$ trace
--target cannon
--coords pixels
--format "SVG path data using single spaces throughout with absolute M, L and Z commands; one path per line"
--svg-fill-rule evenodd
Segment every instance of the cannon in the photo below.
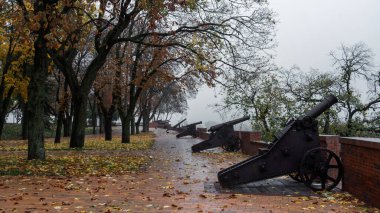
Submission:
M 183 127 L 182 129 L 180 126 L 185 120 L 186 122 L 186 119 L 183 119 L 183 120 L 179 122 L 175 125 L 172 127 L 167 127 L 166 133 L 169 133 L 169 130 L 179 131 L 183 131 Z
M 169 127 L 170 125 L 168 120 L 157 120 L 153 122 L 156 124 L 156 128 L 163 128 L 165 129 Z
M 199 152 L 204 150 L 213 148 L 217 147 L 221 147 L 226 151 L 231 152 L 240 150 L 241 146 L 241 142 L 240 138 L 235 135 L 233 125 L 237 124 L 250 119 L 249 115 L 244 117 L 227 122 L 210 127 L 208 131 L 212 132 L 211 133 L 209 139 L 201 142 L 192 146 L 192 152 Z
M 202 121 L 198 122 L 186 125 L 184 128 L 185 130 L 176 135 L 176 138 L 184 137 L 185 136 L 190 135 L 195 138 L 197 136 L 196 125 L 201 124 L 202 124 Z
M 321 147 L 319 139 L 318 128 L 316 118 L 338 101 L 335 96 L 330 95 L 304 115 L 288 122 L 282 131 L 278 132 L 273 141 L 267 148 L 259 150 L 259 154 L 218 172 L 218 178 L 219 182 L 222 187 L 231 187 L 235 185 L 247 183 L 272 178 L 284 175 L 290 175 L 297 180 L 302 182 L 314 191 L 329 190 L 334 189 L 343 177 L 343 166 L 338 156 L 333 152 L 327 149 Z

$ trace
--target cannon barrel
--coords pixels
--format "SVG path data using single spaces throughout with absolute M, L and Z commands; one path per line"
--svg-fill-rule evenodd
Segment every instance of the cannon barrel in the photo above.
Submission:
M 182 123 L 186 120 L 186 118 L 184 119 L 176 124 L 177 125 L 175 125 L 171 128 L 176 128 Z
M 244 116 L 244 117 L 233 120 L 227 122 L 212 126 L 213 127 L 210 127 L 208 131 L 209 131 L 213 132 L 218 130 L 224 126 L 228 126 L 237 124 L 250 119 L 250 116 Z
M 333 95 L 329 95 L 321 102 L 315 106 L 309 111 L 305 114 L 305 117 L 311 117 L 315 119 L 316 118 L 333 105 L 338 102 L 338 99 Z
M 190 124 L 189 124 L 184 127 L 194 126 L 195 125 L 202 124 L 202 121 L 198 122 L 197 122 Z
M 186 129 L 182 132 L 176 135 L 177 138 L 184 137 L 182 136 L 193 135 L 191 136 L 195 137 L 197 136 L 196 125 L 201 124 L 202 124 L 202 121 L 194 123 L 190 124 L 189 124 L 183 128 Z

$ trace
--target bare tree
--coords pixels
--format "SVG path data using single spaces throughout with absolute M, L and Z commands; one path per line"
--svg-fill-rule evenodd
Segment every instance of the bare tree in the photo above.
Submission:
M 378 92 L 379 82 L 378 84 L 379 73 L 374 70 L 373 59 L 373 52 L 363 43 L 358 43 L 351 46 L 346 46 L 342 44 L 340 48 L 336 51 L 331 52 L 331 58 L 332 56 L 334 66 L 339 73 L 339 99 L 342 107 L 345 111 L 346 125 L 347 131 L 343 134 L 350 135 L 354 134 L 355 126 L 355 120 L 363 121 L 364 117 L 369 110 L 373 110 L 374 111 L 379 109 L 380 97 Z M 361 97 L 361 89 L 368 96 L 364 97 Z

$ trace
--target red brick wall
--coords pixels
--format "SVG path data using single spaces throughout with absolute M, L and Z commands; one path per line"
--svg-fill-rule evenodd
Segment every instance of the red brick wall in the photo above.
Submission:
M 157 123 L 153 122 L 149 123 L 149 128 L 157 128 Z
M 242 153 L 249 155 L 254 156 L 258 154 L 258 149 L 261 148 L 265 148 L 270 144 L 260 141 L 242 141 Z
M 170 126 L 170 124 L 166 123 L 162 123 L 154 122 L 155 121 L 149 123 L 149 128 L 169 128 Z
M 197 128 L 197 132 L 207 132 L 207 128 Z
M 341 145 L 339 140 L 340 138 L 340 136 L 334 135 L 320 135 L 319 139 L 320 139 L 321 146 L 324 148 L 326 148 L 332 151 L 339 156 L 341 155 Z
M 242 153 L 249 155 L 256 155 L 258 152 L 258 148 L 262 148 L 267 147 L 268 144 L 260 142 L 259 142 L 261 139 L 261 132 L 253 131 L 255 132 L 247 131 L 235 131 L 237 132 L 236 134 L 240 137 L 242 142 L 241 147 Z
M 197 128 L 197 137 L 201 138 L 199 139 L 207 140 L 209 137 L 209 133 L 207 133 L 207 128 Z
M 261 139 L 261 132 L 256 131 L 250 132 L 252 131 L 235 131 L 240 133 L 239 134 L 239 135 L 242 141 L 246 142 L 253 141 L 260 141 Z
M 341 157 L 343 162 L 344 168 L 343 190 L 348 192 L 367 203 L 380 208 L 380 139 L 352 138 L 341 138 Z

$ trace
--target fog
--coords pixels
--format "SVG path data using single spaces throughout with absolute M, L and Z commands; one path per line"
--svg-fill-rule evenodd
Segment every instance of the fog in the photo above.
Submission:
M 359 42 L 364 42 L 376 54 L 374 59 L 375 65 L 380 65 L 380 28 L 377 21 L 380 20 L 380 0 L 374 0 L 357 1 L 351 0 L 307 0 L 268 0 L 270 6 L 277 14 L 277 34 L 276 38 L 278 45 L 275 51 L 275 59 L 276 65 L 280 67 L 289 68 L 294 65 L 300 66 L 301 70 L 309 71 L 312 67 L 324 72 L 333 72 L 332 63 L 329 53 L 333 50 L 337 49 L 341 44 L 350 45 Z M 186 116 L 189 123 L 198 121 L 209 122 L 219 122 L 229 120 L 230 116 L 225 114 L 219 115 L 211 106 L 223 100 L 219 93 L 220 89 L 210 88 L 203 86 L 200 90 L 196 98 L 188 101 L 189 105 L 189 109 Z M 184 115 L 173 117 L 172 123 L 174 123 Z

